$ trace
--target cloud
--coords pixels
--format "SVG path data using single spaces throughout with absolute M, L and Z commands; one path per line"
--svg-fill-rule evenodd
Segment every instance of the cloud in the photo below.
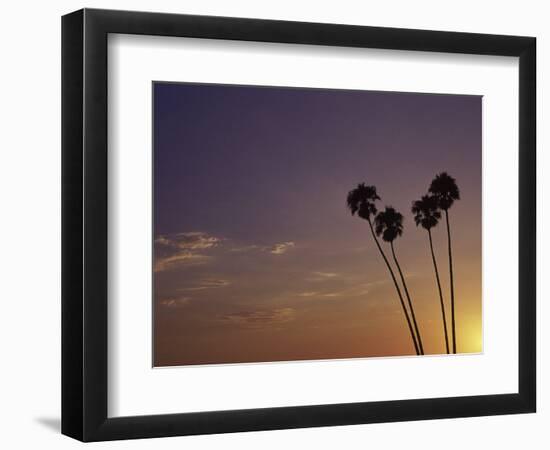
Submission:
M 194 286 L 186 288 L 182 288 L 179 290 L 188 291 L 194 291 L 207 289 L 220 288 L 228 286 L 231 284 L 229 280 L 223 279 L 210 278 L 206 278 L 201 280 Z
M 222 239 L 208 234 L 208 233 L 197 231 L 192 232 L 185 232 L 169 236 L 161 235 L 155 240 L 155 243 L 163 246 L 175 248 L 182 250 L 187 250 L 191 251 L 208 249 L 217 246 L 222 240 Z
M 334 297 L 339 297 L 344 295 L 348 292 L 347 291 L 343 291 L 339 292 L 338 291 L 332 292 L 323 292 L 311 291 L 307 291 L 297 294 L 297 295 L 301 297 L 325 297 L 329 298 Z
M 312 272 L 312 276 L 309 277 L 305 280 L 309 281 L 318 282 L 333 280 L 337 279 L 340 275 L 340 274 L 332 272 L 328 272 L 314 271 L 316 272 Z
M 156 251 L 154 271 L 159 272 L 172 269 L 183 266 L 202 264 L 207 263 L 211 257 L 203 253 L 203 252 L 216 246 L 223 240 L 204 232 L 195 231 L 193 232 L 187 232 L 170 235 L 160 235 L 155 239 Z
M 173 269 L 184 266 L 204 264 L 214 257 L 207 254 L 212 249 L 219 246 L 225 239 L 211 235 L 205 232 L 199 231 L 193 231 L 167 235 L 159 235 L 155 240 L 155 259 L 154 272 L 160 272 Z M 254 244 L 230 247 L 225 246 L 225 251 L 234 252 L 243 252 L 256 251 L 267 252 L 276 255 L 280 255 L 285 253 L 296 245 L 293 241 L 288 241 L 268 246 L 263 246 Z M 224 254 L 217 251 L 216 256 L 220 258 Z
M 291 241 L 287 241 L 289 242 L 285 242 L 276 244 L 269 249 L 269 253 L 279 255 L 285 253 L 292 248 L 295 247 L 295 243 Z
M 237 252 L 241 253 L 253 251 L 267 252 L 272 254 L 279 255 L 283 254 L 295 246 L 295 242 L 291 241 L 286 241 L 288 242 L 277 243 L 273 245 L 258 245 L 254 244 L 248 245 L 237 246 L 230 249 L 231 252 Z
M 168 308 L 175 308 L 184 306 L 188 305 L 191 299 L 190 297 L 181 297 L 177 298 L 171 297 L 173 298 L 169 298 L 163 299 L 159 302 L 161 306 Z
M 313 272 L 314 274 L 322 278 L 331 278 L 338 277 L 339 275 L 338 273 L 330 272 Z
M 369 289 L 373 287 L 375 287 L 387 284 L 389 283 L 389 281 L 384 279 L 382 280 L 378 280 L 370 282 L 360 284 L 360 286 L 365 287 L 363 288 Z
M 250 328 L 257 328 L 270 325 L 287 323 L 295 319 L 296 314 L 294 308 L 281 308 L 277 309 L 256 311 L 245 311 L 224 315 L 220 317 L 220 320 L 229 324 Z
M 387 283 L 386 279 L 378 281 L 363 283 L 350 283 L 348 287 L 334 288 L 330 290 L 326 289 L 322 290 L 311 290 L 300 292 L 296 294 L 298 297 L 319 299 L 324 298 L 331 298 L 346 297 L 348 298 L 365 296 L 369 294 L 373 288 Z M 309 279 L 307 280 L 311 281 L 313 280 Z
M 308 292 L 303 292 L 298 294 L 298 296 L 303 297 L 310 297 L 314 296 L 319 295 L 319 293 L 314 291 L 306 291 Z
M 159 257 L 155 258 L 154 272 L 159 272 L 167 270 L 183 265 L 192 265 L 203 264 L 207 262 L 210 258 L 209 256 L 201 254 L 194 253 L 187 251 L 182 252 L 173 254 L 169 256 L 163 257 Z

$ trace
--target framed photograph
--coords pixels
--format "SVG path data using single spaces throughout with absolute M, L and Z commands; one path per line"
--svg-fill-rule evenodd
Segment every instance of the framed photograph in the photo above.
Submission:
M 536 193 L 535 38 L 343 25 L 84 9 L 62 17 L 63 296 L 62 301 L 62 433 L 83 441 L 94 441 L 535 412 L 536 398 Z

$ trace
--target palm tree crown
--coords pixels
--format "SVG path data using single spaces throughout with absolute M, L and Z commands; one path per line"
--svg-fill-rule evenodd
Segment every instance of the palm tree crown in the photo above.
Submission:
M 403 231 L 403 215 L 398 212 L 392 207 L 386 207 L 384 211 L 378 213 L 375 219 L 375 229 L 378 236 L 381 235 L 383 240 L 387 242 L 393 242 L 397 237 L 402 235 Z
M 349 192 L 347 198 L 347 205 L 353 216 L 356 212 L 360 218 L 368 220 L 377 213 L 377 209 L 375 205 L 375 201 L 380 199 L 374 186 L 365 185 L 365 183 L 360 183 L 357 187 Z
M 431 183 L 429 191 L 437 200 L 440 208 L 446 211 L 451 207 L 455 200 L 459 200 L 460 196 L 459 189 L 456 183 L 456 180 L 445 172 L 442 172 L 435 177 Z
M 429 230 L 437 225 L 439 220 L 441 217 L 441 213 L 439 209 L 439 203 L 436 197 L 432 195 L 423 195 L 421 199 L 414 202 L 413 203 L 411 210 L 414 215 L 414 219 L 417 226 L 421 225 L 424 229 Z

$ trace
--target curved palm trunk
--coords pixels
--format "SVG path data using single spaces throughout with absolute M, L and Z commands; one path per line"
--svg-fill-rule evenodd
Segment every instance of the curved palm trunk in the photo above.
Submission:
M 424 355 L 423 345 L 420 333 L 418 327 L 416 319 L 414 310 L 405 279 L 397 259 L 394 248 L 393 241 L 390 244 L 393 257 L 395 263 L 399 273 L 405 292 L 408 302 L 416 334 L 420 352 L 421 355 Z
M 407 310 L 398 284 L 392 269 L 386 256 L 384 252 L 379 243 L 370 220 L 368 220 L 369 225 L 373 238 L 380 253 L 381 254 L 388 269 L 398 294 L 404 314 L 406 318 L 410 333 L 414 344 L 415 350 L 417 355 L 421 355 L 419 348 L 413 328 L 410 319 L 409 315 Z
M 455 320 L 455 312 L 454 289 L 453 270 L 452 259 L 452 255 L 451 236 L 449 220 L 448 210 L 445 210 L 446 222 L 448 238 L 448 253 L 449 259 L 450 281 L 451 305 L 451 318 L 452 340 L 452 345 L 453 353 L 457 353 L 456 339 Z
M 431 231 L 432 230 L 428 229 L 429 240 L 432 259 L 437 282 L 438 289 L 439 293 L 442 317 L 444 331 L 446 350 L 447 355 L 450 353 L 449 348 L 448 332 L 447 329 L 446 316 L 444 303 L 442 291 L 436 259 L 433 246 Z

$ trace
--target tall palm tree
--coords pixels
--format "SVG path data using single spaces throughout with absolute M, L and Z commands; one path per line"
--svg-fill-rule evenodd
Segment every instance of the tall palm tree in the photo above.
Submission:
M 434 196 L 426 195 L 421 197 L 421 199 L 413 202 L 412 211 L 416 225 L 421 226 L 428 232 L 429 242 L 431 253 L 439 294 L 442 318 L 444 331 L 446 352 L 448 354 L 450 353 L 445 308 L 438 268 L 434 251 L 432 238 L 431 229 L 437 225 L 441 217 L 441 215 L 437 200 Z
M 414 309 L 404 276 L 395 253 L 394 242 L 396 238 L 402 235 L 403 231 L 403 215 L 398 212 L 392 207 L 386 207 L 384 211 L 378 213 L 375 218 L 376 234 L 382 237 L 382 239 L 390 244 L 393 258 L 401 279 L 408 302 L 416 334 L 420 352 L 423 356 L 424 352 L 423 345 L 421 336 L 416 319 Z
M 455 201 L 460 199 L 460 192 L 455 179 L 445 172 L 443 172 L 435 176 L 428 191 L 436 198 L 439 208 L 445 212 L 447 231 L 450 280 L 451 306 L 451 318 L 452 340 L 452 345 L 453 353 L 457 353 L 456 336 L 455 305 L 453 268 L 452 261 L 452 254 L 451 235 L 448 211 Z
M 377 213 L 375 202 L 381 198 L 377 195 L 376 186 L 369 186 L 362 183 L 349 192 L 347 198 L 347 205 L 352 215 L 356 214 L 361 218 L 367 221 L 373 238 L 378 249 L 384 261 L 389 272 L 397 292 L 408 326 L 417 356 L 421 354 L 414 330 L 413 330 L 410 318 L 404 302 L 402 294 L 392 268 L 378 240 L 373 227 L 372 219 Z

